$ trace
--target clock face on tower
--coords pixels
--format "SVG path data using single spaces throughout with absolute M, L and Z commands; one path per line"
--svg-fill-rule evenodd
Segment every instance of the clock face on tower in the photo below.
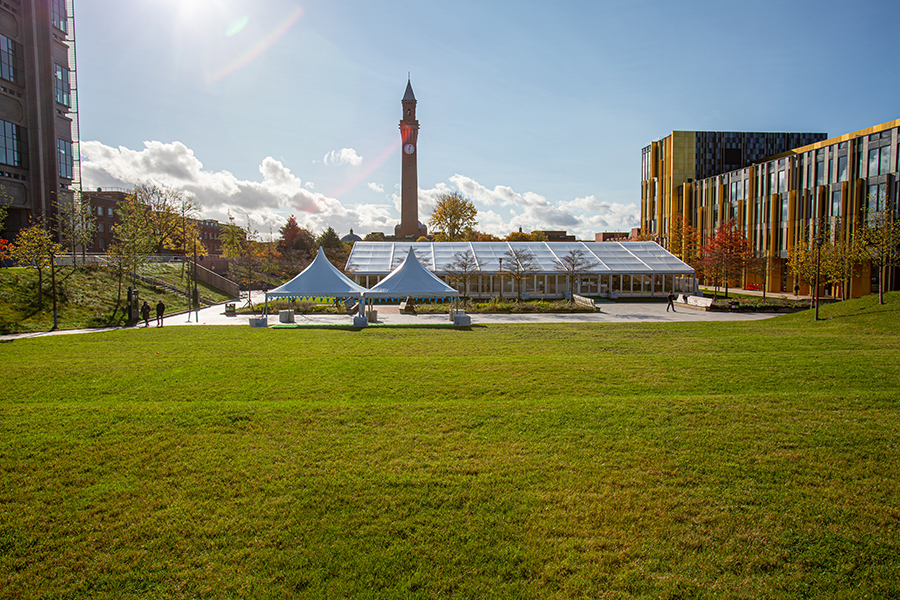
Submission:
M 415 147 L 412 143 L 408 143 L 404 145 L 404 152 L 407 154 L 413 154 L 415 151 Z

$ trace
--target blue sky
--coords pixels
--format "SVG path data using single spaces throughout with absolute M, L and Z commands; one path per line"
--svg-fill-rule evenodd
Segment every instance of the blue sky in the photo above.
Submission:
M 408 72 L 418 100 L 420 217 L 425 222 L 439 193 L 460 190 L 477 204 L 480 229 L 502 236 L 515 229 L 565 229 L 587 240 L 600 231 L 626 230 L 638 224 L 641 147 L 673 130 L 812 131 L 838 135 L 900 117 L 897 47 L 892 31 L 900 20 L 900 2 L 876 1 L 667 2 L 644 0 L 583 2 L 479 1 L 436 2 L 343 0 L 76 0 L 79 110 L 85 185 L 122 188 L 147 180 L 161 181 L 196 195 L 206 217 L 224 220 L 229 212 L 267 234 L 292 214 L 316 233 L 331 225 L 339 232 L 391 231 L 399 216 L 400 153 L 398 124 Z

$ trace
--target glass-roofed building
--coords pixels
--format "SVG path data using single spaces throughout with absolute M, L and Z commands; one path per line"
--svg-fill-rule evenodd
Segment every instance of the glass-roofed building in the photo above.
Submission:
M 591 266 L 579 276 L 574 288 L 576 294 L 600 297 L 642 297 L 665 296 L 670 292 L 691 294 L 697 290 L 694 269 L 654 242 L 363 242 L 355 242 L 345 270 L 347 274 L 363 287 L 372 287 L 401 263 L 411 247 L 424 266 L 468 297 L 481 298 L 517 295 L 516 283 L 509 273 L 514 251 L 526 251 L 533 256 L 534 269 L 522 282 L 522 296 L 533 298 L 563 298 L 569 289 L 568 276 L 561 265 L 569 253 L 580 251 Z M 469 280 L 467 290 L 462 290 L 450 277 L 455 259 L 467 252 L 471 254 L 474 274 Z

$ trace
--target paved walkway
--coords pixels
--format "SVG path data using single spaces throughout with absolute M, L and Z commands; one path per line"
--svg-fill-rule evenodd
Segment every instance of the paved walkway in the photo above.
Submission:
M 678 307 L 677 312 L 666 311 L 666 302 L 623 302 L 600 304 L 600 311 L 593 313 L 549 313 L 471 314 L 472 324 L 554 323 L 637 323 L 751 321 L 775 317 L 779 313 L 719 312 L 708 312 Z M 251 315 L 225 316 L 223 304 L 195 311 L 166 316 L 164 326 L 222 325 L 240 325 L 248 327 Z M 379 324 L 392 325 L 422 325 L 449 324 L 448 316 L 444 314 L 430 314 L 408 315 L 400 314 L 397 306 L 387 305 L 376 305 Z M 300 325 L 352 325 L 352 316 L 344 315 L 316 314 L 312 315 L 295 315 L 295 322 Z M 116 330 L 116 327 L 102 329 L 74 330 L 5 335 L 0 336 L 0 340 Z M 279 324 L 278 315 L 273 313 L 267 320 L 270 326 Z M 150 327 L 155 328 L 155 318 L 150 319 Z M 142 324 L 135 329 L 144 329 Z

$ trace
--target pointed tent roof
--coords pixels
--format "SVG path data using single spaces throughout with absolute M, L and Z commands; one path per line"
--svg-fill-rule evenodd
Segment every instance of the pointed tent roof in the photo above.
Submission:
M 410 247 L 407 257 L 401 264 L 382 280 L 365 293 L 365 297 L 396 298 L 408 297 L 427 298 L 442 298 L 458 296 L 458 292 L 425 268 L 416 257 L 414 249 Z
M 321 246 L 315 260 L 299 274 L 284 284 L 266 293 L 268 297 L 357 297 L 366 289 L 354 282 L 332 265 L 326 256 Z
M 411 82 L 408 78 L 408 83 L 403 99 L 404 101 L 408 100 L 412 100 L 415 101 L 416 99 L 414 95 L 413 90 L 411 86 Z

